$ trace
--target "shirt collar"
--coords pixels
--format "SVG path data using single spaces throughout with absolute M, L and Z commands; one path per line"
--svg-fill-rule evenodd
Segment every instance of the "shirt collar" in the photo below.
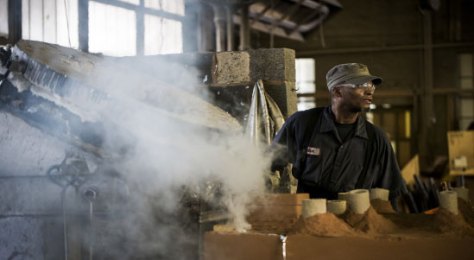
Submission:
M 337 131 L 336 128 L 334 120 L 334 116 L 333 114 L 330 106 L 329 106 L 324 109 L 324 110 L 321 123 L 320 132 L 328 132 Z M 368 137 L 366 129 L 366 123 L 365 119 L 361 116 L 360 115 L 357 119 L 355 136 L 358 136 L 362 138 L 368 139 Z

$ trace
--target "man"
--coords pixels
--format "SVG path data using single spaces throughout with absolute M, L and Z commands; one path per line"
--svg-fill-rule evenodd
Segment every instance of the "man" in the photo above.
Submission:
M 337 193 L 361 188 L 368 189 L 375 187 L 384 188 L 390 190 L 390 198 L 394 206 L 397 197 L 407 190 L 400 173 L 393 150 L 388 139 L 383 131 L 366 120 L 361 114 L 370 107 L 376 86 L 382 83 L 382 78 L 370 74 L 366 65 L 354 63 L 336 65 L 328 71 L 326 78 L 331 100 L 331 106 L 298 112 L 289 117 L 282 128 L 277 134 L 272 145 L 278 147 L 282 147 L 272 165 L 272 170 L 281 170 L 289 163 L 293 163 L 292 174 L 298 181 L 297 192 L 309 193 L 311 198 L 324 198 L 333 199 L 337 198 Z

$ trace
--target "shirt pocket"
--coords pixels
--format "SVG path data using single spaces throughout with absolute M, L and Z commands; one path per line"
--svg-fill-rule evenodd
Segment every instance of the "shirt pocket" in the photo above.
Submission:
M 303 170 L 304 172 L 305 167 L 306 153 L 306 149 L 302 149 L 297 151 L 296 158 L 292 168 L 292 173 L 295 178 L 299 180 L 301 177 Z
M 323 168 L 324 168 L 322 155 L 306 155 L 305 166 L 301 178 L 305 183 L 315 184 L 319 183 L 322 177 Z
M 362 146 L 358 145 L 351 145 L 346 151 L 343 162 L 338 171 L 333 175 L 331 179 L 331 183 L 334 189 L 339 191 L 346 190 L 351 190 L 357 188 L 357 184 L 361 175 L 363 175 L 366 152 Z

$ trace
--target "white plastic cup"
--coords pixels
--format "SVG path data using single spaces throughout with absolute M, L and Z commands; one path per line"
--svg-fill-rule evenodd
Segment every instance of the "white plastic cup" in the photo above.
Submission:
M 457 188 L 453 188 L 453 192 L 454 190 L 457 194 L 458 198 L 460 198 L 464 200 L 465 201 L 469 201 L 469 189 L 468 189 L 464 187 L 455 187 Z
M 447 210 L 456 215 L 458 214 L 458 208 L 457 193 L 454 191 L 447 190 L 445 191 L 441 191 L 439 195 L 440 208 L 446 209 Z
M 305 219 L 306 218 L 313 216 L 317 214 L 323 214 L 327 212 L 326 203 L 326 199 L 307 199 L 302 201 L 302 215 Z
M 345 213 L 347 208 L 347 204 L 346 200 L 328 200 L 327 203 L 327 211 L 332 213 L 336 215 L 340 215 Z
M 388 201 L 389 199 L 389 191 L 388 189 L 378 188 L 373 188 L 371 189 L 370 190 L 370 199 L 371 201 L 377 199 L 384 201 Z
M 357 189 L 349 192 L 348 203 L 350 209 L 357 214 L 363 214 L 368 210 L 370 206 L 370 202 L 369 191 L 366 189 Z

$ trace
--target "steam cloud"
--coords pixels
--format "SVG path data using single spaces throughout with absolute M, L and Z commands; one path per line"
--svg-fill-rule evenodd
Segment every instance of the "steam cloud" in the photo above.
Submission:
M 105 62 L 97 65 L 95 71 L 85 81 L 92 85 L 100 86 L 107 95 L 107 99 L 92 104 L 88 102 L 82 109 L 95 113 L 103 120 L 105 126 L 111 126 L 103 131 L 108 134 L 105 146 L 113 148 L 120 153 L 120 160 L 111 160 L 114 165 L 140 193 L 134 200 L 134 208 L 138 224 L 127 226 L 128 232 L 138 232 L 142 229 L 160 230 L 154 239 L 146 240 L 149 246 L 160 251 L 172 232 L 179 233 L 179 229 L 161 226 L 157 228 L 150 218 L 156 215 L 149 203 L 139 199 L 144 197 L 153 198 L 161 211 L 173 216 L 179 208 L 181 186 L 203 198 L 220 200 L 210 202 L 216 205 L 224 205 L 231 215 L 230 219 L 236 230 L 244 231 L 249 228 L 246 218 L 249 204 L 264 191 L 264 173 L 269 167 L 269 156 L 264 155 L 261 146 L 256 146 L 243 132 L 242 128 L 231 123 L 219 122 L 223 114 L 214 115 L 216 108 L 186 93 L 202 93 L 201 85 L 188 69 L 173 66 L 174 78 L 182 80 L 172 85 L 160 81 L 148 74 L 142 73 L 148 68 L 140 68 L 140 62 L 123 64 Z M 220 183 L 221 196 L 211 195 L 205 186 L 209 183 Z M 120 66 L 131 68 L 125 73 L 120 72 Z M 166 64 L 156 64 L 156 66 L 166 66 Z M 176 89 L 185 86 L 186 90 Z M 179 77 L 185 73 L 187 77 Z
M 263 151 L 266 145 L 255 145 L 235 118 L 205 100 L 207 91 L 197 73 L 188 67 L 147 58 L 102 58 L 47 44 L 23 42 L 24 55 L 32 56 L 28 74 L 18 70 L 8 79 L 19 92 L 31 92 L 27 117 L 47 118 L 39 128 L 54 135 L 58 131 L 60 139 L 71 137 L 70 143 L 54 142 L 58 146 L 46 148 L 42 145 L 50 142 L 32 141 L 45 136 L 38 132 L 36 137 L 30 136 L 22 147 L 29 150 L 28 144 L 33 143 L 41 147 L 40 153 L 47 153 L 50 148 L 55 156 L 49 156 L 47 161 L 61 164 L 61 144 L 68 151 L 72 144 L 79 144 L 89 152 L 74 150 L 86 160 L 90 171 L 97 173 L 74 190 L 69 188 L 65 199 L 68 212 L 88 212 L 84 216 L 90 215 L 89 206 L 93 204 L 97 214 L 84 229 L 84 245 L 110 251 L 101 253 L 106 259 L 132 259 L 131 255 L 139 253 L 156 259 L 156 254 L 165 259 L 189 259 L 184 246 L 196 244 L 198 238 L 187 232 L 181 221 L 187 217 L 186 210 L 196 212 L 195 204 L 186 203 L 200 198 L 212 208 L 225 208 L 230 214 L 229 219 L 237 231 L 245 231 L 250 227 L 245 218 L 254 199 L 265 191 L 264 174 L 269 168 L 270 156 Z M 40 173 L 51 167 L 38 157 L 26 171 L 37 167 Z M 66 81 L 52 84 L 51 69 L 68 76 Z M 93 202 L 83 196 L 89 187 L 96 189 L 98 195 Z M 59 190 L 41 191 L 56 197 Z M 26 155 L 18 149 L 13 157 Z M 37 157 L 36 153 L 30 152 L 28 158 Z M 188 223 L 197 223 L 197 219 L 188 219 Z M 103 209 L 108 214 L 106 218 L 102 218 Z M 14 142 L 9 142 L 10 147 L 16 146 Z M 30 134 L 37 132 L 26 128 Z M 9 163 L 14 168 L 21 168 Z

